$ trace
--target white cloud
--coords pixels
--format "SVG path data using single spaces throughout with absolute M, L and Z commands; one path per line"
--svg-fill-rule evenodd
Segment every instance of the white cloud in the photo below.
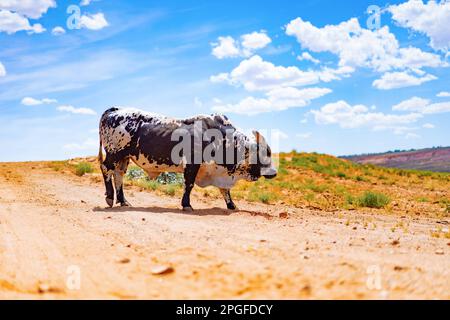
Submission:
M 93 150 L 97 149 L 99 144 L 98 140 L 90 138 L 89 138 L 84 141 L 85 142 L 79 143 L 74 143 L 66 144 L 62 147 L 65 149 L 70 150 L 79 150 L 77 151 L 84 150 Z
M 448 32 L 450 24 L 450 2 L 444 0 L 439 3 L 435 1 L 429 1 L 425 4 L 422 0 L 411 0 L 401 4 L 391 6 L 387 9 L 392 13 L 392 18 L 401 26 L 426 35 L 430 38 L 430 46 L 436 50 L 448 51 L 450 47 L 450 33 Z
M 270 38 L 264 31 L 258 32 L 255 31 L 251 33 L 242 35 L 240 41 L 236 40 L 230 36 L 219 37 L 217 42 L 212 44 L 212 54 L 219 59 L 238 57 L 247 57 L 251 56 L 254 52 L 267 46 L 272 41 Z
M 91 2 L 93 0 L 81 0 L 80 5 L 81 6 L 88 6 Z
M 3 64 L 0 62 L 0 77 L 2 77 L 6 75 L 6 70 Z
M 297 41 L 301 44 L 302 48 L 315 52 L 330 52 L 338 56 L 340 66 L 363 67 L 367 67 L 380 72 L 385 72 L 394 69 L 419 69 L 423 67 L 435 67 L 448 65 L 441 60 L 439 55 L 429 53 L 413 47 L 401 48 L 394 34 L 390 33 L 388 26 L 375 30 L 370 30 L 362 28 L 356 18 L 345 21 L 337 25 L 327 25 L 322 28 L 317 28 L 309 22 L 303 21 L 300 17 L 289 23 L 286 27 L 286 34 L 296 37 Z
M 21 100 L 21 104 L 28 106 L 33 106 L 45 104 L 57 103 L 57 100 L 55 99 L 44 98 L 42 99 L 41 100 L 30 97 L 26 97 Z
M 431 103 L 430 100 L 417 97 L 412 97 L 412 98 L 405 100 L 394 106 L 393 105 L 393 110 L 400 111 L 414 111 L 419 112 L 423 114 L 434 114 L 450 112 L 450 101 L 438 103 Z
M 310 132 L 306 132 L 308 133 L 300 133 L 296 134 L 296 137 L 302 139 L 308 139 L 312 137 L 312 133 Z
M 450 112 L 450 101 L 446 101 L 448 102 L 436 103 L 434 103 L 427 106 L 422 110 L 422 113 L 427 114 L 434 114 L 445 113 Z
M 68 105 L 62 105 L 57 108 L 57 110 L 63 112 L 67 112 L 75 114 L 91 115 L 95 115 L 97 114 L 94 110 L 87 108 L 76 108 L 72 106 Z
M 213 43 L 212 45 L 213 47 L 212 54 L 219 59 L 227 58 L 232 57 L 237 57 L 241 55 L 240 48 L 239 50 L 238 45 L 235 39 L 234 40 L 231 36 L 227 36 L 225 37 L 219 37 L 218 39 L 219 43 Z
M 241 38 L 241 43 L 244 50 L 244 54 L 249 55 L 250 55 L 255 51 L 263 48 L 270 44 L 272 40 L 271 39 L 264 31 L 258 32 L 257 33 L 256 31 L 251 33 L 243 35 Z
M 430 123 L 425 123 L 423 126 L 423 128 L 430 129 L 434 129 L 435 127 L 436 126 Z
M 217 112 L 228 113 L 226 112 L 248 115 L 253 115 L 262 113 L 287 110 L 287 109 L 295 107 L 304 107 L 310 104 L 311 100 L 316 99 L 330 93 L 332 91 L 327 88 L 312 88 L 300 89 L 290 87 L 286 88 L 277 88 L 267 92 L 265 98 L 256 98 L 251 96 L 246 98 L 235 104 L 223 104 L 223 103 L 213 106 L 213 110 Z
M 287 67 L 281 66 L 276 66 L 270 62 L 264 61 L 260 56 L 256 55 L 241 62 L 238 67 L 237 67 L 229 73 L 222 73 L 216 76 L 211 77 L 211 82 L 227 82 L 233 85 L 242 85 L 246 90 L 251 91 L 270 90 L 281 86 L 285 87 L 292 86 L 303 86 L 317 83 L 320 79 L 317 73 L 310 71 L 303 71 L 294 66 Z
M 46 13 L 48 9 L 56 7 L 56 0 L 2 0 L 0 3 L 0 9 L 8 10 L 9 11 L 15 12 L 23 16 L 35 19 L 42 17 L 42 15 Z
M 383 74 L 381 78 L 374 81 L 372 85 L 378 89 L 383 90 L 387 90 L 415 86 L 421 85 L 423 83 L 438 79 L 434 75 L 428 74 L 421 76 L 416 76 L 408 72 L 388 72 Z
M 66 33 L 65 29 L 60 26 L 59 26 L 52 28 L 52 35 L 58 36 L 59 35 L 65 34 Z
M 37 23 L 31 26 L 27 18 L 15 12 L 4 10 L 0 10 L 0 32 L 6 32 L 7 34 L 11 34 L 15 33 L 19 31 L 26 31 L 30 34 L 37 33 L 41 33 L 45 31 L 42 25 Z
M 375 130 L 395 130 L 396 127 L 402 126 L 413 123 L 423 117 L 420 113 L 412 113 L 404 115 L 399 115 L 387 114 L 379 112 L 370 112 L 368 107 L 361 105 L 350 106 L 347 102 L 341 100 L 337 102 L 328 104 L 324 106 L 319 110 L 313 110 L 310 112 L 314 115 L 316 123 L 321 124 L 336 124 L 343 128 L 350 128 L 369 127 Z
M 430 100 L 417 97 L 412 97 L 412 98 L 405 100 L 398 104 L 393 106 L 392 109 L 396 111 L 420 111 L 425 107 L 430 104 Z
M 303 119 L 299 122 L 302 124 L 304 124 L 308 123 L 308 119 L 306 118 Z
M 450 92 L 446 92 L 444 91 L 439 93 L 438 92 L 437 97 L 442 97 L 440 98 L 446 97 L 450 97 Z
M 100 30 L 109 25 L 103 13 L 96 13 L 98 14 L 94 14 L 90 15 L 91 14 L 82 15 L 80 18 L 80 27 L 92 30 Z
M 315 64 L 319 64 L 320 62 L 321 61 L 313 57 L 310 53 L 306 52 L 304 52 L 296 58 L 300 61 L 310 61 L 314 63 Z

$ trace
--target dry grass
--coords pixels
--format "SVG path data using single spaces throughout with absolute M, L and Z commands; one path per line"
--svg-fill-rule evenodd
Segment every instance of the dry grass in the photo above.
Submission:
M 240 181 L 232 190 L 232 196 L 237 199 L 276 205 L 287 205 L 295 207 L 317 209 L 326 211 L 353 210 L 364 208 L 364 210 L 374 210 L 391 214 L 443 217 L 450 215 L 450 174 L 423 171 L 394 169 L 378 167 L 373 165 L 363 165 L 357 164 L 331 156 L 313 153 L 303 153 L 292 152 L 280 154 L 280 163 L 278 177 L 272 180 L 261 179 L 256 182 Z M 171 196 L 181 196 L 183 187 L 179 180 L 170 183 L 150 180 L 140 173 L 136 166 L 130 166 L 125 182 L 129 185 Z M 91 163 L 95 173 L 100 172 L 94 158 L 90 158 L 59 162 L 51 162 L 48 166 L 57 171 L 69 172 L 75 172 L 77 164 L 86 162 Z M 201 197 L 210 198 L 222 197 L 216 187 L 195 188 L 194 192 Z
M 291 152 L 280 154 L 280 161 L 279 174 L 275 180 L 261 180 L 255 183 L 241 182 L 233 189 L 232 194 L 237 198 L 274 204 L 281 204 L 330 211 L 345 209 L 351 210 L 366 207 L 376 210 L 383 210 L 387 213 L 393 213 L 436 216 L 445 216 L 449 214 L 450 198 L 450 174 L 411 170 L 403 170 L 377 167 L 372 165 L 361 165 L 327 155 Z

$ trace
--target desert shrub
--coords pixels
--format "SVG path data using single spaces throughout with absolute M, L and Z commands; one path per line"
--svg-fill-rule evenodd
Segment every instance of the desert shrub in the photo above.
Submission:
M 355 177 L 356 181 L 361 182 L 367 182 L 368 180 L 368 179 L 362 176 L 359 175 Z
M 166 172 L 164 172 L 160 174 L 156 180 L 161 184 L 167 185 L 172 184 L 183 184 L 183 175 L 174 173 Z
M 383 208 L 389 204 L 391 199 L 387 196 L 381 193 L 371 192 L 372 191 L 368 191 L 359 197 L 357 202 L 359 206 L 363 207 L 374 208 L 379 208 L 377 209 Z
M 346 178 L 347 176 L 345 173 L 341 172 L 337 172 L 336 175 L 337 177 L 342 178 Z
M 271 196 L 269 193 L 262 193 L 258 195 L 258 200 L 263 203 L 266 204 L 268 204 L 270 201 L 272 197 Z
M 91 164 L 87 162 L 81 162 L 77 164 L 75 168 L 75 174 L 78 176 L 82 176 L 87 173 L 91 173 L 93 172 L 93 168 Z
M 126 174 L 126 178 L 130 180 L 136 180 L 146 178 L 146 175 L 144 171 L 140 168 L 136 166 L 130 166 Z
M 162 188 L 163 193 L 170 196 L 174 196 L 179 188 L 180 187 L 174 184 L 168 184 L 170 185 L 165 185 L 163 189 Z
M 145 188 L 153 191 L 157 190 L 160 186 L 160 185 L 161 184 L 154 180 L 150 180 L 146 178 L 141 180 L 140 181 L 140 185 Z

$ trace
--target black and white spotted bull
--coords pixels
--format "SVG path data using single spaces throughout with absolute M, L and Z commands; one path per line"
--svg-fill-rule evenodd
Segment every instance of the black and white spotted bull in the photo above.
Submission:
M 277 172 L 272 164 L 270 148 L 262 135 L 254 131 L 254 137 L 249 138 L 234 127 L 225 115 L 198 116 L 182 120 L 170 118 L 134 109 L 111 108 L 102 115 L 99 126 L 100 142 L 99 159 L 106 189 L 106 202 L 112 208 L 114 201 L 114 193 L 113 182 L 115 187 L 117 203 L 125 207 L 130 205 L 124 197 L 123 184 L 123 177 L 131 160 L 145 171 L 152 180 L 163 172 L 184 173 L 184 194 L 182 200 L 182 206 L 184 210 L 191 212 L 190 195 L 195 183 L 201 187 L 214 186 L 219 188 L 226 202 L 227 208 L 235 211 L 236 207 L 231 198 L 230 189 L 240 180 L 255 181 L 263 176 L 270 179 L 276 176 Z M 107 154 L 103 158 L 103 148 Z

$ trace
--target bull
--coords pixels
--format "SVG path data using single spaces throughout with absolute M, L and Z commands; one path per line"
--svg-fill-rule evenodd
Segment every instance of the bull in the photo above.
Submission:
M 103 113 L 99 125 L 100 147 L 98 156 L 106 190 L 106 202 L 111 208 L 114 203 L 114 189 L 115 187 L 116 202 L 122 206 L 131 206 L 124 196 L 123 178 L 131 161 L 144 170 L 152 180 L 163 172 L 184 173 L 184 192 L 181 203 L 183 210 L 191 212 L 190 194 L 195 184 L 201 187 L 215 186 L 220 189 L 228 209 L 235 210 L 236 206 L 231 197 L 230 190 L 239 180 L 256 181 L 263 176 L 269 180 L 278 174 L 272 163 L 271 150 L 263 136 L 258 131 L 253 131 L 254 137 L 250 138 L 235 128 L 226 116 L 217 114 L 208 116 L 202 115 L 186 119 L 175 119 L 134 109 L 110 108 Z M 106 156 L 102 155 L 104 149 Z

